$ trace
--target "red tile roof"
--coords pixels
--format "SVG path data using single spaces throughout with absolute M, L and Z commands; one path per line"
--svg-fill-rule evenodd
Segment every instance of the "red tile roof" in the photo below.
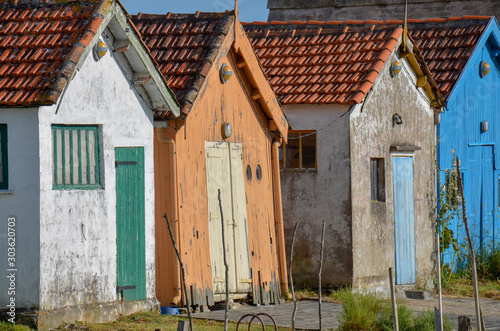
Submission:
M 181 112 L 184 116 L 188 114 L 209 71 L 220 49 L 221 45 L 234 21 L 234 12 L 228 10 L 224 13 L 175 14 L 169 13 L 165 15 L 147 14 L 140 13 L 132 18 L 152 56 L 158 64 L 162 73 L 166 79 L 168 86 L 172 89 L 181 105 Z M 155 115 L 169 115 L 165 113 Z
M 22 0 L 20 1 L 3 1 L 0 5 L 0 106 L 5 107 L 36 106 L 53 104 L 57 101 L 73 71 L 85 47 L 90 43 L 102 21 L 107 7 L 104 0 L 64 1 L 57 1 L 57 4 L 48 4 L 40 0 Z
M 395 49 L 403 30 L 399 27 L 376 26 L 359 21 L 337 22 L 314 22 L 293 22 L 287 23 L 279 22 L 243 24 L 268 77 L 282 104 L 353 104 L 362 102 L 391 53 Z
M 414 22 L 410 19 L 408 24 L 409 34 L 417 46 L 442 94 L 444 98 L 447 98 L 451 90 L 461 73 L 473 51 L 475 46 L 488 23 L 490 17 L 472 16 L 466 16 L 462 18 L 453 17 L 446 19 L 429 19 L 426 21 L 420 21 Z
M 392 49 L 386 46 L 392 46 L 402 32 L 396 28 L 405 23 L 401 20 L 388 20 L 384 21 L 366 20 L 360 21 L 298 22 L 263 22 L 243 23 L 255 49 L 272 84 L 282 103 L 287 104 L 314 103 L 357 103 L 361 101 L 367 88 L 369 89 Z M 445 19 L 408 20 L 409 34 L 419 50 L 441 93 L 446 98 L 459 76 L 489 20 L 490 16 L 464 16 Z

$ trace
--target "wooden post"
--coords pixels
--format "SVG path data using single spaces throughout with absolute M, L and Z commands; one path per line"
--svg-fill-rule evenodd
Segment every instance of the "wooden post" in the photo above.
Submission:
M 464 194 L 462 178 L 460 168 L 460 161 L 458 157 L 456 159 L 457 164 L 458 180 L 460 195 L 462 200 L 463 220 L 465 228 L 469 246 L 470 252 L 470 257 L 472 264 L 472 269 L 474 289 L 475 306 L 476 312 L 477 327 L 477 331 L 481 331 L 481 317 L 479 299 L 478 288 L 477 273 L 475 257 L 472 240 L 470 235 L 467 218 L 466 211 L 465 196 Z
M 292 297 L 294 305 L 294 307 L 292 315 L 292 331 L 295 331 L 295 320 L 297 308 L 297 302 L 295 296 L 293 281 L 292 269 L 293 259 L 293 250 L 295 239 L 296 234 L 298 226 L 298 221 L 295 226 L 292 238 L 290 250 L 290 251 L 289 274 Z
M 459 316 L 458 319 L 458 331 L 471 331 L 473 330 L 471 321 L 469 317 L 465 316 Z
M 169 232 L 173 246 L 177 256 L 177 258 L 181 268 L 183 285 L 186 299 L 187 308 L 189 319 L 189 323 L 190 331 L 193 331 L 193 318 L 192 320 L 190 301 L 187 291 L 186 283 L 185 278 L 185 272 L 183 264 L 176 244 L 172 231 L 170 222 L 168 218 L 168 216 L 165 212 L 164 217 L 167 222 Z
M 225 267 L 225 281 L 226 301 L 225 310 L 224 327 L 224 331 L 227 331 L 228 327 L 228 318 L 229 298 L 229 286 L 228 282 L 229 278 L 229 270 L 227 260 L 225 246 L 226 248 L 225 239 L 225 229 L 223 213 L 221 199 L 221 192 L 219 188 L 218 190 L 218 197 L 221 217 L 222 229 L 222 235 L 223 255 L 223 259 Z
M 442 296 L 441 275 L 441 270 L 440 249 L 440 242 L 439 233 L 440 232 L 436 231 L 436 235 L 437 255 L 437 269 L 438 291 L 438 307 L 439 315 L 437 315 L 437 320 L 435 320 L 436 330 L 437 331 L 443 331 L 443 325 L 442 320 L 443 322 L 442 307 Z
M 179 320 L 178 323 L 177 331 L 187 331 L 188 329 L 188 325 L 187 321 L 181 320 Z
M 324 239 L 325 235 L 326 222 L 324 221 L 323 223 L 322 236 L 320 254 L 320 262 L 318 276 L 319 284 L 319 288 L 318 292 L 319 296 L 319 330 L 321 331 L 322 329 L 322 281 L 321 277 L 323 260 Z
M 396 300 L 395 295 L 395 287 L 393 277 L 392 268 L 389 268 L 389 276 L 390 284 L 391 298 L 393 314 L 393 330 L 395 331 L 399 331 L 398 316 Z

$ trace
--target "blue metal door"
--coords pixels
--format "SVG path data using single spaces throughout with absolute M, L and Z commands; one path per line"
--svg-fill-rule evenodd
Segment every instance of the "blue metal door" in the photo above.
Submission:
M 414 195 L 413 172 L 413 157 L 393 156 L 393 176 L 394 198 L 395 243 L 395 264 L 396 276 L 395 278 L 396 284 L 411 284 L 415 283 L 416 268 L 415 253 L 415 236 L 414 213 Z

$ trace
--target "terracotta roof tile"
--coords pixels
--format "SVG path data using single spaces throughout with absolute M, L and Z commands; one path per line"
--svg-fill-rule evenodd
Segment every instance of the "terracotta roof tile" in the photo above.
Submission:
M 78 43 L 86 45 L 90 42 L 87 30 L 96 31 L 103 18 L 93 15 L 102 6 L 103 0 L 70 0 L 54 4 L 48 4 L 44 1 L 38 0 L 20 0 L 16 3 L 4 1 L 0 5 L 0 107 L 34 106 L 51 104 L 55 102 L 81 55 L 81 51 L 75 53 L 75 48 Z M 70 61 L 74 66 L 69 66 Z
M 481 35 L 489 21 L 490 17 L 486 16 L 465 16 L 463 17 L 451 17 L 447 19 L 429 19 L 425 21 L 409 22 L 408 28 L 410 36 L 417 46 L 440 91 L 445 99 L 448 96 L 472 52 Z
M 188 114 L 195 99 L 212 65 L 224 39 L 229 31 L 231 25 L 234 21 L 234 12 L 227 11 L 223 13 L 206 13 L 198 12 L 194 14 L 175 14 L 169 13 L 165 15 L 147 14 L 140 13 L 132 18 L 134 23 L 141 35 L 144 42 L 150 50 L 153 57 L 157 63 L 169 86 L 175 94 L 181 105 L 181 111 L 184 115 Z M 266 22 L 259 22 L 255 24 L 263 26 L 270 24 Z M 164 113 L 156 113 L 156 116 L 168 115 L 168 111 Z M 273 39 L 261 41 L 271 43 Z
M 285 24 L 271 24 L 266 26 L 261 24 L 245 24 L 244 26 L 274 90 L 283 104 L 327 104 L 331 103 L 346 104 L 360 103 L 371 88 L 382 67 L 397 44 L 402 32 L 402 28 L 381 26 L 381 22 L 371 21 L 369 25 L 359 21 L 336 22 L 330 21 L 321 25 L 317 23 L 311 24 L 292 22 Z
M 360 21 L 328 21 L 319 28 L 319 23 L 296 22 L 244 23 L 248 35 L 278 96 L 283 104 L 298 103 L 344 103 L 349 104 L 361 102 L 365 96 L 367 85 L 372 84 L 384 65 L 402 33 L 403 20 L 392 20 L 380 21 L 367 20 L 363 26 Z M 423 20 L 408 19 L 410 36 L 417 46 L 441 93 L 446 98 L 459 76 L 489 20 L 490 16 L 466 16 Z M 323 75 L 321 88 L 315 88 L 316 82 L 312 79 L 318 72 Z M 287 79 L 289 75 L 294 76 L 292 80 Z

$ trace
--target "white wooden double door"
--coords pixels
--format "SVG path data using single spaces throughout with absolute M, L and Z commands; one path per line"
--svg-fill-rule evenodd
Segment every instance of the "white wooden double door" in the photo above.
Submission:
M 238 143 L 212 142 L 205 142 L 207 183 L 207 193 L 209 220 L 210 249 L 214 294 L 225 294 L 225 268 L 223 254 L 222 228 L 224 225 L 225 249 L 229 272 L 228 280 L 229 288 L 229 293 L 247 293 L 252 291 L 252 286 L 247 225 L 246 201 L 242 154 L 242 145 Z M 223 219 L 225 219 L 222 225 L 218 193 L 220 189 Z

